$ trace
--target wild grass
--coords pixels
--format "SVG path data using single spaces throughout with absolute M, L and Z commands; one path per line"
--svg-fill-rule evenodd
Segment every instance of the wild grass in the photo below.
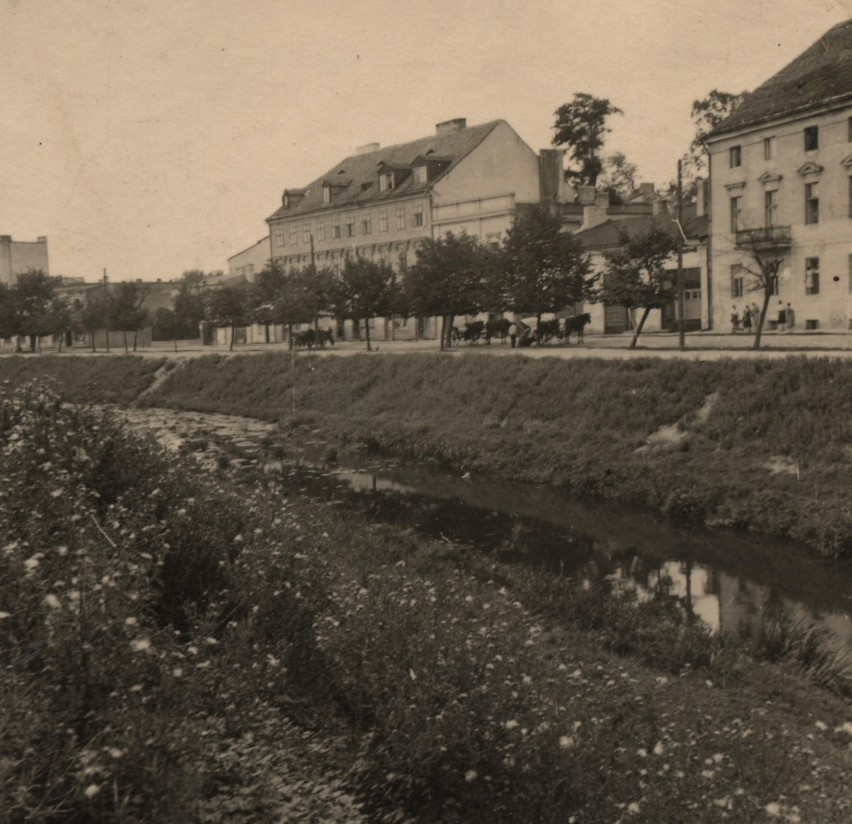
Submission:
M 136 399 L 139 394 L 150 386 L 158 369 L 166 363 L 165 359 L 115 354 L 94 356 L 68 355 L 48 356 L 26 355 L 0 357 L 0 395 L 6 394 L 31 381 L 34 377 L 51 378 L 67 400 L 76 403 L 111 403 L 126 405 Z
M 316 502 L 283 496 L 273 477 L 237 484 L 225 475 L 204 476 L 131 436 L 107 416 L 64 404 L 45 387 L 31 387 L 0 401 L 0 645 L 3 722 L 0 726 L 0 810 L 12 821 L 345 820 L 462 822 L 711 820 L 723 809 L 733 819 L 752 820 L 768 806 L 793 816 L 800 803 L 821 822 L 846 820 L 837 780 L 852 768 L 844 734 L 813 740 L 812 712 L 828 730 L 840 729 L 847 708 L 815 694 L 795 713 L 782 702 L 768 705 L 745 677 L 731 701 L 705 680 L 716 664 L 706 659 L 707 640 L 684 633 L 685 642 L 668 637 L 673 620 L 665 600 L 639 608 L 562 582 L 549 588 L 522 570 L 506 567 L 450 544 L 426 542 L 392 528 L 359 523 Z M 786 689 L 787 675 L 773 670 L 776 689 Z M 631 657 L 616 657 L 602 648 L 618 646 Z M 796 783 L 807 772 L 808 790 Z

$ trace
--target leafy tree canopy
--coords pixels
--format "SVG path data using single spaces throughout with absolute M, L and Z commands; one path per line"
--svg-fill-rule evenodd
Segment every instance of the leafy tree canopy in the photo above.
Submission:
M 607 124 L 607 120 L 611 115 L 623 114 L 622 110 L 615 106 L 607 99 L 598 98 L 586 93 L 576 93 L 571 101 L 560 106 L 555 113 L 553 145 L 566 147 L 565 152 L 577 167 L 569 168 L 566 174 L 580 184 L 595 185 L 603 165 L 598 153 L 603 146 L 605 134 L 611 131 Z

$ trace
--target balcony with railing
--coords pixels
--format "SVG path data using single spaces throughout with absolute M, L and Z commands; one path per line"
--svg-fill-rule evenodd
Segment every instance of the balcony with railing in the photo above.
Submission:
M 766 226 L 747 229 L 736 230 L 736 247 L 742 249 L 789 249 L 792 244 L 791 226 Z

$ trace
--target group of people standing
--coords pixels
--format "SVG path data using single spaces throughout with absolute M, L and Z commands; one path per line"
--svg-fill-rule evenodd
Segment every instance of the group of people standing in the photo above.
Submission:
M 754 330 L 756 332 L 760 317 L 760 310 L 755 302 L 750 305 L 746 305 L 741 317 L 735 304 L 732 308 L 731 321 L 733 334 L 741 332 L 749 334 Z M 795 326 L 795 311 L 789 302 L 784 306 L 783 301 L 779 301 L 777 327 L 779 331 L 784 330 L 789 333 L 793 333 Z

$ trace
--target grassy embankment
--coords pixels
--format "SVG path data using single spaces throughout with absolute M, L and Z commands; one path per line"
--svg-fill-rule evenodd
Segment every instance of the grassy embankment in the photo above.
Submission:
M 633 501 L 668 514 L 800 539 L 826 554 L 847 554 L 852 548 L 852 500 L 848 494 L 852 465 L 852 363 L 792 357 L 777 361 L 572 361 L 427 355 L 332 357 L 298 356 L 294 373 L 285 354 L 244 357 L 209 356 L 192 360 L 171 372 L 143 403 L 250 416 L 291 426 L 314 425 L 341 441 L 414 458 L 438 461 L 459 470 L 564 486 L 575 492 Z M 58 358 L 0 358 L 0 377 L 18 382 L 35 370 L 53 373 L 76 399 L 129 401 L 163 363 L 135 358 L 95 359 L 63 356 Z
M 147 401 L 153 404 L 230 413 L 318 426 L 342 441 L 419 459 L 437 460 L 459 470 L 564 486 L 576 492 L 638 502 L 672 515 L 792 537 L 833 555 L 852 550 L 852 391 L 852 363 L 796 358 L 779 361 L 696 362 L 668 361 L 537 360 L 522 358 L 447 357 L 418 355 L 396 357 L 298 358 L 294 375 L 287 358 L 273 355 L 239 359 L 216 357 L 197 359 L 169 377 Z
M 110 419 L 61 405 L 51 393 L 37 388 L 0 399 L 0 660 L 0 691 L 4 722 L 0 727 L 0 807 L 9 820 L 121 822 L 327 820 L 503 822 L 744 820 L 848 821 L 852 730 L 847 702 L 818 691 L 783 668 L 753 662 L 696 626 L 682 625 L 665 599 L 638 606 L 502 564 L 444 543 L 424 542 L 392 528 L 366 524 L 324 505 L 283 496 L 274 480 L 204 476 L 132 437 Z M 636 657 L 619 658 L 603 648 L 619 646 Z

